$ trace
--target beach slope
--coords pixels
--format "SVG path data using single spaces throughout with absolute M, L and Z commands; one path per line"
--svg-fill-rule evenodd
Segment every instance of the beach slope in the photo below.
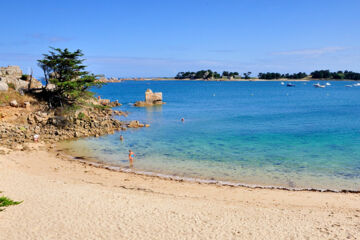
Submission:
M 91 166 L 70 159 L 45 149 L 31 152 L 13 152 L 7 155 L 0 155 L 0 193 L 17 201 L 23 201 L 20 205 L 10 206 L 0 213 L 0 239 L 172 239 L 360 239 L 360 194 L 346 193 L 326 193 L 302 191 L 291 191 L 220 186 L 167 180 L 157 178 L 117 172 Z

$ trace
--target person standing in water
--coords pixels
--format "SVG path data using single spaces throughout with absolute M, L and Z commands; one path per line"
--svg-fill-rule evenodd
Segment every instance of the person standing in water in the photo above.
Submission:
M 133 160 L 136 155 L 135 156 L 134 152 L 132 152 L 131 148 L 129 151 L 129 163 L 130 167 L 133 167 Z

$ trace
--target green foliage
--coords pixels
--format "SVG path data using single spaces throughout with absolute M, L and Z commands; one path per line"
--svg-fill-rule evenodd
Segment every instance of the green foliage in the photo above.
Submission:
M 1 197 L 0 198 L 0 211 L 2 211 L 5 209 L 2 207 L 5 207 L 13 205 L 17 205 L 21 203 L 22 203 L 22 201 L 20 202 L 14 201 L 4 196 L 3 196 Z
M 244 73 L 244 78 L 246 79 L 250 79 L 251 77 L 250 78 L 251 72 L 246 72 L 248 73 Z
M 316 79 L 320 78 L 320 79 L 324 78 L 325 79 L 339 79 L 360 80 L 360 73 L 345 70 L 343 73 L 343 71 L 331 72 L 328 70 L 317 70 L 311 73 L 312 77 L 312 78 Z
M 111 108 L 109 106 L 99 105 L 91 104 L 91 107 L 96 108 L 94 109 L 103 110 Z
M 15 90 L 15 85 L 12 83 L 8 83 L 8 87 L 14 90 Z
M 22 80 L 27 80 L 27 79 L 29 75 L 27 74 L 22 74 L 21 79 Z
M 286 73 L 287 74 L 283 74 L 272 72 L 268 72 L 266 73 L 259 73 L 258 76 L 259 79 L 269 79 L 267 80 L 276 79 L 284 78 L 289 79 L 301 79 L 307 77 L 307 74 L 305 72 L 301 72 L 292 74 Z
M 100 87 L 103 83 L 96 81 L 96 76 L 90 73 L 85 70 L 86 66 L 82 64 L 84 60 L 80 58 L 84 55 L 79 49 L 74 52 L 69 51 L 66 47 L 64 50 L 57 48 L 51 48 L 48 54 L 43 54 L 44 58 L 42 60 L 38 60 L 39 66 L 43 69 L 46 85 L 50 83 L 56 85 L 55 89 L 51 91 L 51 94 L 48 94 L 48 101 L 52 107 L 63 106 L 64 104 L 71 105 L 82 99 L 91 97 L 93 95 L 87 90 L 92 86 Z
M 78 115 L 78 119 L 83 120 L 85 118 L 85 114 L 82 112 L 81 111 Z
M 215 71 L 213 73 L 213 71 L 209 69 L 207 70 L 202 70 L 195 72 L 179 72 L 175 77 L 175 79 L 211 79 L 213 78 L 218 79 L 225 76 L 228 77 L 239 77 L 239 73 L 237 72 L 232 72 L 224 71 L 222 75 L 221 75 Z

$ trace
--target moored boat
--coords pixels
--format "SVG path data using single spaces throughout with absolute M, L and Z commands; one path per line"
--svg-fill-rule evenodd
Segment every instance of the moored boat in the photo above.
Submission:
M 325 88 L 325 85 L 321 85 L 320 83 L 317 83 L 312 85 L 316 88 Z

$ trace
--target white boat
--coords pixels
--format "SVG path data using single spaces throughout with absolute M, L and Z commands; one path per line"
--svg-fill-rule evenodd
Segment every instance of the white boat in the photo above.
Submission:
M 325 88 L 325 85 L 322 85 L 319 83 L 315 84 L 312 85 L 316 88 Z
M 325 85 L 327 86 L 331 86 L 332 85 L 328 82 L 327 81 Z
M 281 85 L 285 85 L 285 83 L 283 82 L 281 82 Z
M 353 86 L 358 87 L 360 86 L 360 83 L 357 83 L 353 84 Z
M 345 85 L 345 87 L 353 87 L 353 85 Z

